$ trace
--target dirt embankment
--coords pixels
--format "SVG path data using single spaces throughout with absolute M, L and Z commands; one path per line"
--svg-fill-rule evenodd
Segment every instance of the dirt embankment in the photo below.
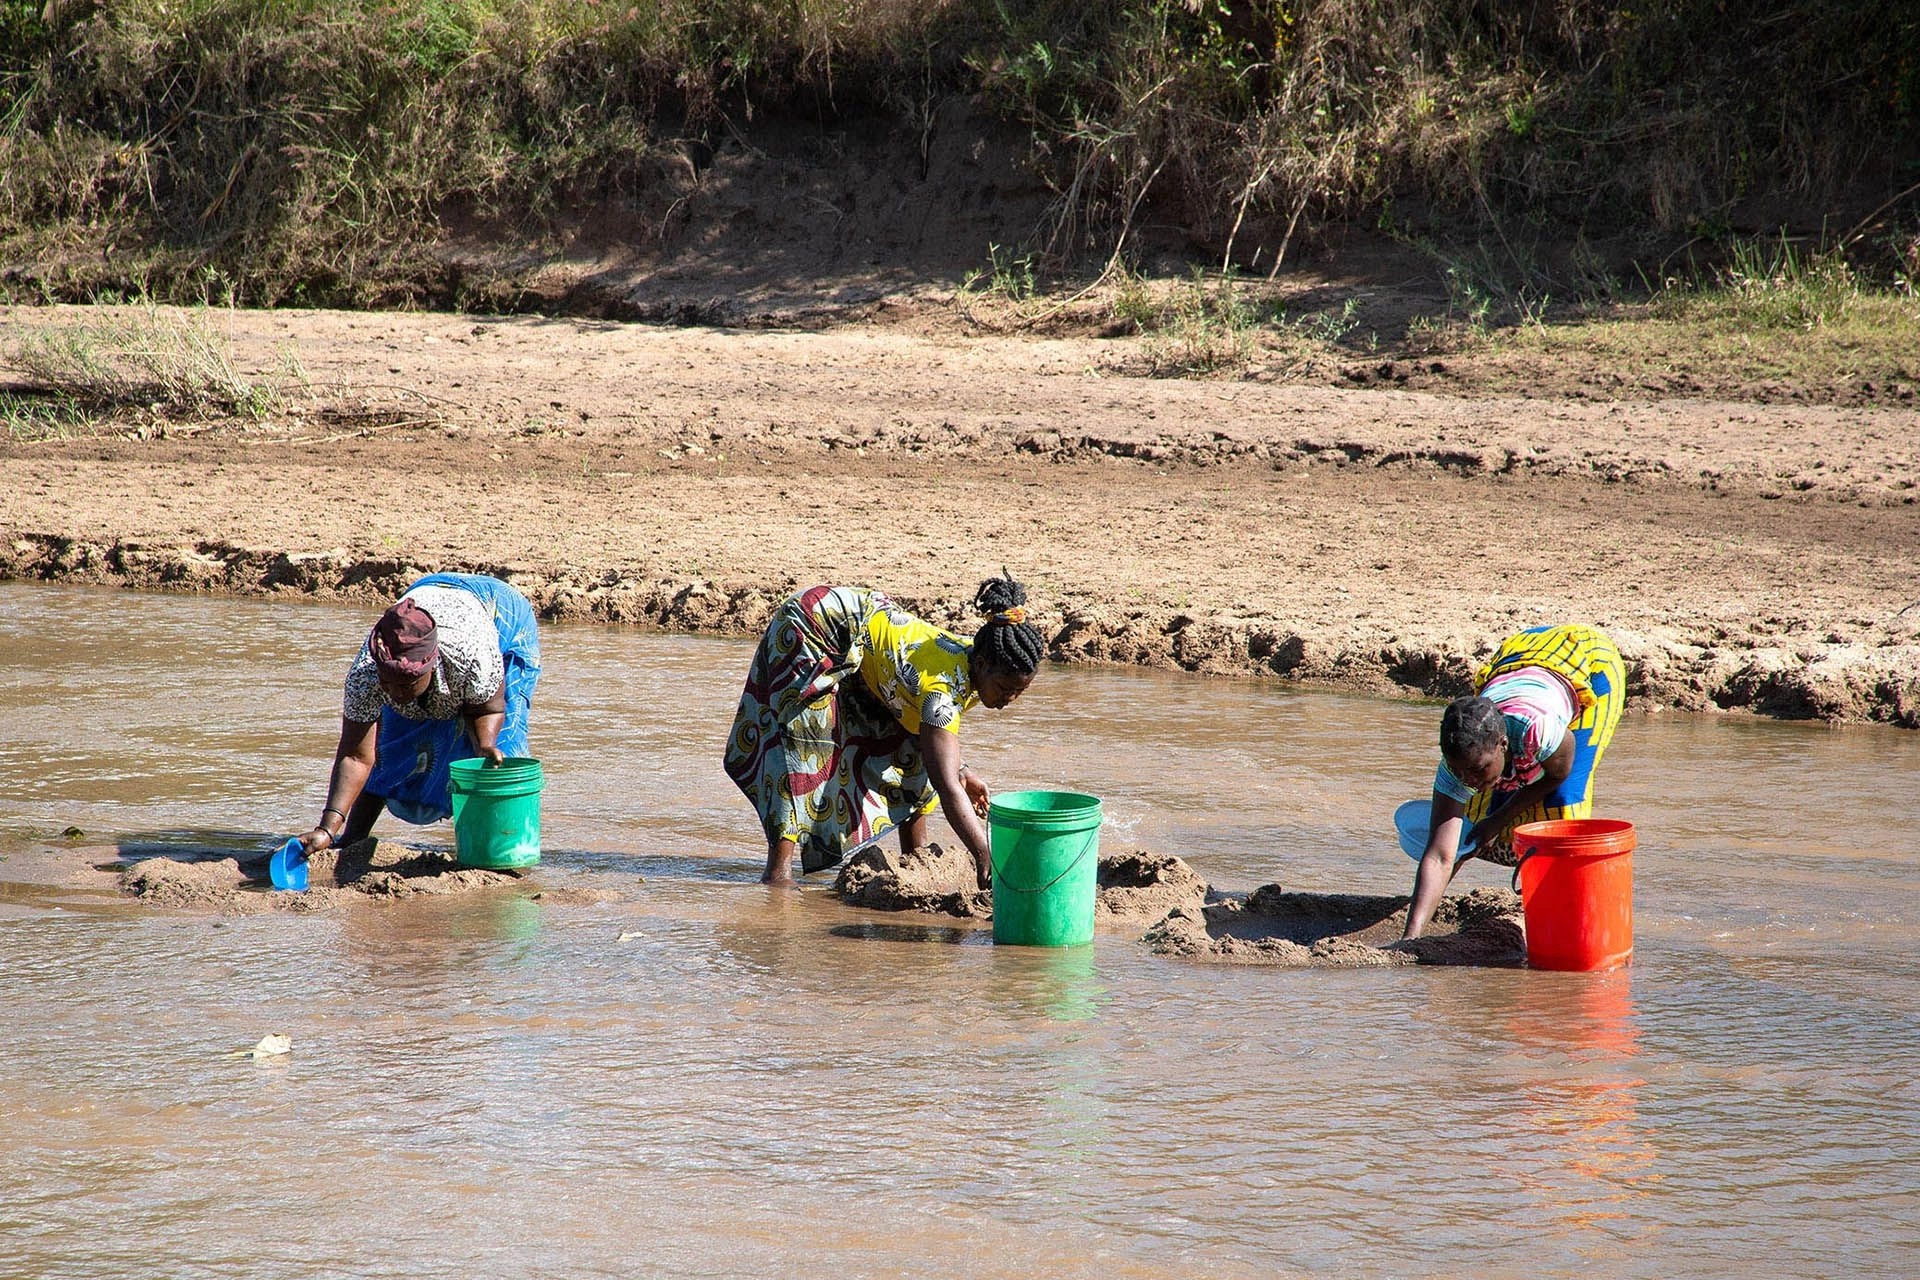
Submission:
M 1054 657 L 1436 696 L 1465 690 L 1477 660 L 1506 632 L 1559 619 L 1606 627 L 1630 662 L 1629 696 L 1640 708 L 1714 709 L 1920 725 L 1920 414 L 1907 407 L 1766 406 L 1727 401 L 1452 398 L 1410 391 L 1121 377 L 1113 343 L 917 334 L 907 327 L 755 334 L 532 319 L 237 311 L 230 319 L 237 358 L 268 370 L 289 343 L 314 382 L 431 398 L 432 413 L 386 429 L 342 430 L 295 417 L 261 428 L 0 444 L 0 577 L 247 595 L 303 594 L 377 605 L 431 568 L 498 572 L 525 591 L 545 616 L 754 635 L 785 591 L 823 580 L 877 585 L 929 617 L 970 626 L 955 605 L 1003 565 L 1028 582 Z M 72 316 L 72 310 L 0 310 L 0 339 Z

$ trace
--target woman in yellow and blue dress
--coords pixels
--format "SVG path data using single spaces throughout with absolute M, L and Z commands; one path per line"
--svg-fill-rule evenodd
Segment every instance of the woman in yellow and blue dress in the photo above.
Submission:
M 1511 829 L 1525 822 L 1591 817 L 1595 772 L 1618 724 L 1625 698 L 1625 668 L 1617 648 L 1605 634 L 1590 626 L 1572 624 L 1534 628 L 1505 638 L 1476 680 L 1476 693 L 1452 701 L 1442 716 L 1440 736 L 1441 760 L 1435 775 L 1428 840 L 1416 876 L 1404 937 L 1419 938 L 1460 864 L 1473 857 L 1512 866 Z M 1475 846 L 1464 855 L 1458 851 L 1470 832 Z
M 726 770 L 757 810 L 769 845 L 763 882 L 790 886 L 797 852 L 803 874 L 829 867 L 897 828 L 904 851 L 925 843 L 927 816 L 937 804 L 973 857 L 982 888 L 990 882 L 991 854 L 983 818 L 989 794 L 985 781 L 961 763 L 958 732 L 963 714 L 977 705 L 1003 709 L 1030 686 L 1045 652 L 1044 638 L 1026 618 L 1024 587 L 1007 576 L 983 582 L 973 601 L 989 618 L 970 640 L 959 637 L 903 611 L 878 590 L 821 585 L 797 592 L 778 605 L 749 672 L 724 757 Z

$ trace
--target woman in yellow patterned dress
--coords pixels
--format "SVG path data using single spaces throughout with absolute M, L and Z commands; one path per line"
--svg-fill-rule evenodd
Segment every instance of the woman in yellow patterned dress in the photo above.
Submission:
M 1624 664 L 1611 639 L 1595 628 L 1578 624 L 1535 628 L 1507 637 L 1478 675 L 1475 694 L 1453 700 L 1443 715 L 1440 734 L 1441 760 L 1435 778 L 1428 839 L 1416 876 L 1404 937 L 1419 938 L 1460 864 L 1473 857 L 1512 866 L 1511 829 L 1525 822 L 1592 816 L 1594 774 L 1618 724 L 1626 693 Z M 1458 853 L 1470 832 L 1474 848 Z
M 973 604 L 991 616 L 972 639 L 962 639 L 904 612 L 877 590 L 823 585 L 797 592 L 778 605 L 750 669 L 727 747 L 724 767 L 758 812 L 769 844 L 763 882 L 790 886 L 796 851 L 804 874 L 831 866 L 897 828 L 904 850 L 926 843 L 926 817 L 937 804 L 974 859 L 981 886 L 989 884 L 991 859 L 984 818 L 989 791 L 984 781 L 960 762 L 958 730 L 963 713 L 976 705 L 1003 709 L 1029 687 L 1046 650 L 1043 637 L 1025 618 L 1025 589 L 1008 576 L 983 582 Z

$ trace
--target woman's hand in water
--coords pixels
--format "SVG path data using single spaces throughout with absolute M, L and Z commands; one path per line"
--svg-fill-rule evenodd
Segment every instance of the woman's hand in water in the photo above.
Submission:
M 976 815 L 983 819 L 988 816 L 988 809 L 991 793 L 988 787 L 975 771 L 968 769 L 960 774 L 961 785 Z

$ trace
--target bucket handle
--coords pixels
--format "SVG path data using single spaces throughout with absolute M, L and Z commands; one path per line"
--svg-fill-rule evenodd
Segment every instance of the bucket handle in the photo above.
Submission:
M 1058 884 L 1076 869 L 1096 846 L 1100 828 L 1096 825 L 1091 832 L 1087 841 L 1072 863 L 1046 884 L 1035 888 L 1024 888 L 1008 883 L 1004 887 L 1016 893 L 1033 894 L 1045 892 Z M 996 891 L 1000 885 L 1001 867 L 995 862 L 992 866 Z
M 1513 892 L 1520 892 L 1520 868 L 1527 860 L 1537 855 L 1538 848 L 1530 848 L 1518 856 L 1513 868 L 1511 885 Z

